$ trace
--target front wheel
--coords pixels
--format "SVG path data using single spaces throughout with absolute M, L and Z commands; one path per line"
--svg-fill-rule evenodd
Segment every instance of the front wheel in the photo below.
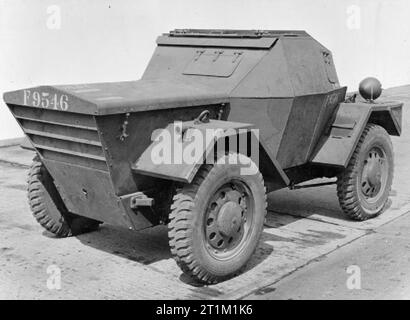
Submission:
M 230 153 L 214 165 L 202 165 L 191 184 L 184 185 L 176 194 L 171 209 L 169 227 L 169 235 L 171 251 L 177 263 L 184 272 L 198 281 L 206 283 L 215 283 L 230 278 L 241 270 L 250 258 L 256 248 L 261 235 L 266 214 L 266 191 L 261 173 L 258 171 L 251 175 L 241 175 L 241 165 L 233 164 L 233 157 L 246 158 L 246 161 L 252 161 L 244 156 Z
M 386 206 L 388 199 L 392 183 L 394 165 L 392 144 L 389 135 L 383 127 L 373 124 L 368 124 L 365 128 L 358 143 L 348 166 L 338 178 L 337 187 L 339 202 L 346 215 L 355 220 L 365 220 L 376 216 L 382 213 Z

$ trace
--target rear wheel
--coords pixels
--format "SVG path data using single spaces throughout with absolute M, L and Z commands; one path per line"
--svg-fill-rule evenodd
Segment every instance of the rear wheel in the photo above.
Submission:
M 357 220 L 365 220 L 377 216 L 383 212 L 387 204 L 393 178 L 393 171 L 394 165 L 392 144 L 389 135 L 383 127 L 373 124 L 368 124 L 364 130 L 348 166 L 338 178 L 337 187 L 339 202 L 344 212 L 351 218 Z
M 28 180 L 28 198 L 30 207 L 34 217 L 43 228 L 59 237 L 66 237 L 79 234 L 90 231 L 96 230 L 101 222 L 91 219 L 73 214 L 67 211 L 55 186 L 52 178 L 37 155 L 33 160 L 29 173 Z
M 266 214 L 266 191 L 261 173 L 257 171 L 254 175 L 241 175 L 240 165 L 230 164 L 230 158 L 238 155 L 230 154 L 225 157 L 224 162 L 213 165 L 203 165 L 198 172 L 191 184 L 185 185 L 176 193 L 171 210 L 169 226 L 169 234 L 171 251 L 177 263 L 184 272 L 198 281 L 208 283 L 216 283 L 231 277 L 242 269 L 250 258 L 256 248 L 263 229 L 263 225 Z

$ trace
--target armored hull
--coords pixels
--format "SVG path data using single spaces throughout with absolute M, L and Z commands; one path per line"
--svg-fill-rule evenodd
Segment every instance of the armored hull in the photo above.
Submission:
M 124 202 L 123 197 L 139 191 L 146 191 L 158 185 L 161 179 L 132 172 L 132 165 L 150 144 L 152 131 L 165 127 L 173 121 L 190 121 L 204 110 L 210 110 L 211 118 L 252 124 L 259 129 L 260 141 L 268 158 L 283 170 L 301 166 L 311 161 L 320 138 L 340 102 L 345 99 L 346 87 L 340 87 L 333 62 L 331 52 L 303 31 L 247 31 L 177 30 L 157 38 L 157 47 L 141 80 L 123 82 L 52 86 L 43 86 L 10 92 L 4 95 L 5 101 L 38 152 L 57 185 L 65 203 L 70 211 L 108 222 L 139 229 L 159 222 L 156 216 L 135 215 Z

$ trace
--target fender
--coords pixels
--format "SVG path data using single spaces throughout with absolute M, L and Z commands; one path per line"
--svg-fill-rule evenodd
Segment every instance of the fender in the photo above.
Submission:
M 158 148 L 158 135 L 153 137 L 153 141 L 136 162 L 132 165 L 132 169 L 135 173 L 176 181 L 187 183 L 191 183 L 199 168 L 209 156 L 213 157 L 213 153 L 216 142 L 228 137 L 239 136 L 244 134 L 248 135 L 246 139 L 242 141 L 249 142 L 248 138 L 254 139 L 256 137 L 252 133 L 252 125 L 244 123 L 216 120 L 209 120 L 209 122 L 203 123 L 197 123 L 196 121 L 180 122 L 180 129 L 175 125 L 176 123 L 168 125 L 164 132 L 174 133 L 177 135 L 182 133 L 182 145 L 178 147 L 183 149 L 192 143 L 190 139 L 186 139 L 185 136 L 191 134 L 193 129 L 204 137 L 208 134 L 213 132 L 212 136 L 201 143 L 201 148 L 196 157 L 187 163 L 186 161 L 169 163 L 158 162 L 153 155 L 158 152 L 153 149 Z M 289 184 L 289 180 L 277 161 L 273 161 L 269 168 L 271 175 L 277 177 L 277 185 L 285 186 Z M 258 158 L 262 147 L 257 139 Z M 241 138 L 239 139 L 239 152 L 241 152 Z M 175 152 L 175 147 L 171 144 L 173 148 L 173 152 Z M 231 151 L 238 151 L 232 149 L 230 145 Z M 208 133 L 206 129 L 211 129 Z M 224 149 L 227 146 L 223 144 Z M 262 158 L 265 154 L 262 152 Z M 263 158 L 264 163 L 267 161 Z
M 388 101 L 390 102 L 372 103 L 359 102 L 357 103 L 341 103 L 336 111 L 330 126 L 329 126 L 320 140 L 313 155 L 311 162 L 318 165 L 327 165 L 341 167 L 346 167 L 353 153 L 363 131 L 368 122 L 380 125 L 391 135 L 399 136 L 401 132 L 402 109 L 403 103 Z

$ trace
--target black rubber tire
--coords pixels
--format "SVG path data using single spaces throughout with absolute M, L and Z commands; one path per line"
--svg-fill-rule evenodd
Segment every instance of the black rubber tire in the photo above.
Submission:
M 102 222 L 73 214 L 67 211 L 55 186 L 52 178 L 40 160 L 38 156 L 35 156 L 28 175 L 28 198 L 30 207 L 33 215 L 39 224 L 48 231 L 59 237 L 66 237 L 96 230 Z
M 235 165 L 224 162 L 226 164 L 202 165 L 192 182 L 184 186 L 177 191 L 173 199 L 168 227 L 169 242 L 172 255 L 183 272 L 198 282 L 210 284 L 223 281 L 239 273 L 251 257 L 257 246 L 262 233 L 267 209 L 266 191 L 262 175 L 258 170 L 255 175 L 240 176 L 240 165 Z M 253 227 L 249 229 L 246 243 L 232 259 L 222 261 L 216 259 L 205 249 L 204 224 L 204 216 L 211 197 L 219 186 L 238 177 L 244 181 L 253 195 L 254 207 L 252 222 Z M 226 155 L 226 159 L 231 155 Z
M 378 216 L 385 210 L 392 184 L 394 167 L 394 160 L 392 143 L 388 134 L 384 128 L 376 124 L 368 123 L 361 136 L 350 161 L 346 169 L 338 176 L 337 187 L 337 193 L 340 205 L 344 213 L 351 219 L 361 221 L 369 219 Z M 388 164 L 388 172 L 385 186 L 380 191 L 380 198 L 372 204 L 367 203 L 360 194 L 359 180 L 362 174 L 365 158 L 369 151 L 374 147 L 381 148 L 385 153 Z

